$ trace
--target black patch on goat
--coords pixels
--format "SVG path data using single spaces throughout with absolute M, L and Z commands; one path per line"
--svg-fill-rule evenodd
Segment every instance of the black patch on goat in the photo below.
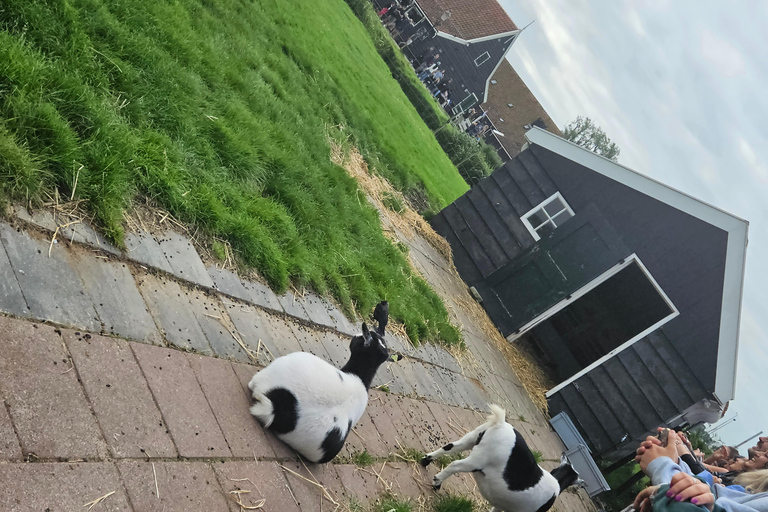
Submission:
M 454 446 L 453 443 L 449 443 L 443 447 L 443 450 L 446 451 L 450 451 L 453 447 Z
M 575 484 L 579 477 L 578 472 L 574 469 L 570 463 L 566 463 L 559 466 L 551 471 L 552 476 L 558 481 L 561 493 L 567 487 Z
M 340 427 L 334 427 L 327 432 L 326 436 L 321 445 L 324 454 L 319 463 L 326 463 L 333 459 L 339 452 L 343 446 L 347 436 L 343 436 Z M 352 422 L 348 421 L 347 435 L 351 429 Z
M 538 465 L 532 452 L 531 452 L 521 434 L 515 429 L 516 441 L 503 472 L 503 477 L 510 491 L 521 491 L 530 488 L 537 484 L 543 475 L 543 471 Z
M 275 388 L 264 394 L 271 402 L 273 407 L 274 419 L 269 428 L 272 431 L 279 434 L 284 434 L 294 430 L 298 421 L 298 403 L 294 394 L 285 388 Z
M 549 510 L 553 505 L 556 501 L 557 495 L 554 495 L 543 505 L 535 512 L 545 512 Z
M 481 441 L 482 440 L 485 433 L 485 431 L 481 431 L 483 432 L 480 432 L 476 441 L 475 446 L 477 446 Z

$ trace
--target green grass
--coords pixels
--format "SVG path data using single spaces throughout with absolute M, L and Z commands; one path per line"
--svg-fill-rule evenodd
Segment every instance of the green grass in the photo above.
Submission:
M 542 452 L 537 450 L 533 450 L 532 453 L 534 457 L 536 463 L 539 464 L 543 461 L 543 457 Z
M 368 453 L 366 449 L 361 452 L 358 452 L 352 456 L 352 462 L 356 465 L 360 467 L 367 467 L 373 464 L 375 460 L 373 456 Z
M 36 201 L 55 188 L 68 198 L 77 181 L 75 197 L 83 200 L 109 238 L 119 244 L 123 236 L 122 213 L 137 196 L 147 196 L 185 222 L 197 225 L 202 233 L 228 242 L 242 263 L 257 268 L 277 292 L 284 290 L 290 281 L 332 295 L 349 310 L 353 306 L 366 315 L 381 298 L 390 300 L 392 317 L 404 323 L 411 339 L 459 342 L 459 332 L 449 324 L 444 306 L 423 280 L 413 276 L 402 253 L 383 237 L 378 216 L 362 197 L 355 181 L 329 161 L 328 135 L 355 143 L 371 166 L 404 192 L 424 188 L 433 209 L 444 207 L 468 188 L 377 54 L 372 40 L 343 0 L 304 2 L 225 0 L 182 0 L 170 3 L 147 0 L 65 0 L 46 2 L 6 0 L 0 10 L 0 191 L 1 197 Z
M 455 461 L 463 458 L 463 454 L 459 453 L 448 455 L 444 455 L 434 459 L 434 464 L 441 469 L 443 469 L 451 463 Z
M 473 512 L 475 507 L 474 503 L 471 499 L 457 495 L 447 494 L 440 494 L 433 503 L 434 512 Z
M 410 512 L 414 509 L 411 500 L 401 498 L 391 495 L 387 495 L 377 500 L 372 508 L 372 512 Z

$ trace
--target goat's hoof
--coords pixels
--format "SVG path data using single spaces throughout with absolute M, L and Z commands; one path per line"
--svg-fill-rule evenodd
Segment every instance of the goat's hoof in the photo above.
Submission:
M 432 461 L 433 460 L 429 455 L 425 456 L 421 459 L 420 463 L 423 467 L 427 467 Z
M 434 483 L 433 482 L 432 487 L 434 491 L 439 491 L 441 487 L 442 484 L 440 483 Z

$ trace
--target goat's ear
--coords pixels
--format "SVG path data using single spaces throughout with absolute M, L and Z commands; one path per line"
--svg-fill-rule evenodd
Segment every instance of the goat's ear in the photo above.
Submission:
M 568 459 L 566 455 L 566 452 L 562 452 L 560 460 L 560 464 L 566 464 L 568 461 Z
M 363 346 L 368 347 L 372 341 L 372 337 L 366 323 L 362 323 L 362 333 L 364 342 Z

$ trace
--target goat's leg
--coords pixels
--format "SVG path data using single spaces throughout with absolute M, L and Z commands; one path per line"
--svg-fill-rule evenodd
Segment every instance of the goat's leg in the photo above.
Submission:
M 435 459 L 443 455 L 458 453 L 470 449 L 476 445 L 484 432 L 488 428 L 488 424 L 484 424 L 470 432 L 457 441 L 447 444 L 439 449 L 427 454 L 421 461 L 421 465 L 425 467 Z
M 454 461 L 447 466 L 441 471 L 434 476 L 432 487 L 436 490 L 440 489 L 443 481 L 455 473 L 460 472 L 468 473 L 470 472 L 483 470 L 482 463 L 488 461 L 481 461 L 476 454 L 473 458 L 473 453 L 466 457 L 466 458 Z

